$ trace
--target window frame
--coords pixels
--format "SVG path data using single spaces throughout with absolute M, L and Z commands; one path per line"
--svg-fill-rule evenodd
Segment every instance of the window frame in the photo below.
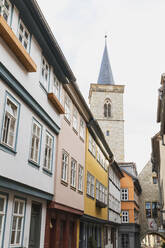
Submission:
M 93 199 L 95 196 L 95 178 L 91 173 L 87 172 L 87 192 L 86 192 L 88 196 L 92 197 Z
M 78 131 L 78 111 L 75 106 L 73 106 L 73 110 L 72 123 L 73 128 L 77 133 Z
M 26 199 L 24 198 L 18 197 L 20 196 L 15 196 L 14 199 L 13 203 L 12 218 L 10 234 L 10 242 L 9 246 L 12 248 L 13 247 L 18 247 L 22 246 L 24 233 L 25 216 L 26 210 Z M 15 230 L 14 228 L 13 230 L 13 223 L 14 217 L 16 217 L 16 230 L 15 234 L 14 241 L 16 241 L 16 237 L 18 230 L 18 222 L 17 220 L 19 217 L 22 218 L 21 224 L 20 235 L 20 240 L 19 244 L 17 243 L 11 244 L 12 238 L 12 231 Z M 15 209 L 15 202 L 17 201 L 19 202 L 18 206 L 20 207 L 20 203 L 23 203 L 23 211 L 22 215 L 19 213 L 14 213 Z
M 48 62 L 44 56 L 43 54 L 41 57 L 41 64 L 40 79 L 40 83 L 42 87 L 46 92 L 47 93 L 49 89 L 50 79 L 50 66 Z M 47 75 L 47 79 L 45 79 L 45 75 Z M 43 62 L 44 60 L 44 64 Z
M 84 120 L 80 117 L 80 134 L 79 134 L 81 139 L 84 141 L 85 139 L 85 124 Z M 82 125 L 81 126 L 81 124 L 82 124 Z
M 5 199 L 3 208 L 2 212 L 0 209 L 0 216 L 2 216 L 2 220 L 1 224 L 2 224 L 1 228 L 0 243 L 0 247 L 2 246 L 3 248 L 4 236 L 5 232 L 6 218 L 7 213 L 8 201 L 8 194 L 6 193 L 0 192 L 0 198 L 1 198 Z
M 70 186 L 74 188 L 76 188 L 77 174 L 77 161 L 73 158 L 71 158 L 71 162 L 70 175 Z M 73 167 L 74 164 L 74 169 Z
M 128 210 L 125 210 L 121 211 L 122 215 L 121 222 L 124 223 L 129 223 L 129 211 Z M 127 220 L 124 219 L 127 218 Z
M 44 157 L 43 164 L 43 169 L 49 172 L 52 172 L 53 162 L 54 148 L 54 136 L 51 134 L 50 133 L 48 130 L 46 130 L 45 135 L 45 145 L 44 150 L 45 152 L 46 148 L 46 139 L 47 135 L 50 139 L 51 137 L 52 142 L 51 144 L 51 148 L 50 147 L 48 148 L 52 150 L 51 151 L 50 159 L 50 163 L 49 168 L 46 166 L 44 166 L 45 160 L 45 154 L 46 154 L 44 151 Z
M 69 154 L 64 150 L 62 150 L 62 158 L 61 165 L 62 163 L 61 170 L 61 180 L 66 183 L 68 183 L 68 178 L 69 164 Z M 67 162 L 65 164 L 65 169 L 66 167 L 65 173 L 66 177 L 64 179 L 63 174 L 64 176 L 63 169 L 64 168 L 63 164 L 64 160 L 63 162 L 63 154 L 65 154 L 67 158 Z
M 84 179 L 83 181 L 84 175 L 84 167 L 83 166 L 79 164 L 78 171 L 78 189 L 79 191 L 83 192 L 83 188 L 84 184 L 83 186 Z M 82 186 L 80 187 L 79 188 L 80 185 Z M 81 170 L 81 174 L 80 172 Z M 81 183 L 80 182 L 81 180 Z
M 66 92 L 65 91 L 64 103 L 65 115 L 64 115 L 68 122 L 71 123 L 71 108 L 72 102 L 70 98 Z
M 19 20 L 18 27 L 17 36 L 18 34 L 18 39 L 26 51 L 30 54 L 31 38 L 31 34 L 21 18 Z M 27 41 L 27 47 L 24 46 L 24 42 Z M 21 31 L 20 26 L 21 24 L 23 28 L 23 32 Z M 26 32 L 28 36 L 28 39 L 26 38 L 25 33 Z M 20 36 L 22 37 L 22 41 L 20 40 Z
M 4 105 L 3 116 L 1 132 L 1 145 L 5 147 L 9 150 L 15 153 L 16 153 L 17 142 L 18 132 L 20 116 L 20 109 L 21 105 L 20 104 L 10 93 L 6 91 L 6 93 Z M 14 134 L 13 145 L 11 146 L 7 143 L 3 141 L 4 131 L 6 113 L 7 102 L 8 100 L 14 105 L 17 107 L 17 112 L 14 130 Z M 10 112 L 9 115 L 11 115 Z
M 31 133 L 30 145 L 29 154 L 29 162 L 39 167 L 40 165 L 41 150 L 42 136 L 42 132 L 43 128 L 39 121 L 38 121 L 34 118 L 32 118 L 32 122 Z M 38 148 L 38 152 L 37 161 L 34 160 L 31 156 L 32 145 L 33 137 L 33 126 L 34 124 L 38 127 L 40 128 L 40 134 Z M 33 153 L 35 153 L 34 150 Z M 33 156 L 35 156 L 34 154 Z M 36 141 L 35 142 L 36 144 Z
M 104 116 L 105 118 L 109 118 L 112 117 L 112 110 L 111 103 L 110 99 L 105 99 L 104 104 Z
M 52 93 L 56 96 L 59 101 L 60 101 L 61 97 L 61 84 L 59 80 L 57 78 L 55 74 L 56 73 L 53 73 L 52 86 Z M 56 87 L 55 85 L 56 83 Z M 58 83 L 58 87 L 57 85 Z
M 129 199 L 129 192 L 127 188 L 122 188 L 121 191 L 121 201 L 128 201 Z M 123 191 L 124 191 L 124 192 L 123 193 Z
M 0 6 L 1 10 L 0 11 L 0 15 L 3 16 L 3 17 L 9 26 L 10 26 L 11 22 L 12 14 L 12 5 L 10 1 L 9 0 L 0 0 Z M 9 6 L 9 10 L 6 11 L 9 12 L 8 16 L 7 17 L 7 21 L 6 18 L 4 16 L 4 12 L 5 14 L 7 13 L 3 10 L 8 8 L 4 7 L 5 5 L 4 1 L 5 2 L 6 1 L 7 2 Z

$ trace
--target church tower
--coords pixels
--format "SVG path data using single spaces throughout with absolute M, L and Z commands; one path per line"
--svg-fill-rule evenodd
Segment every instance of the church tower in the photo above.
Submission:
M 124 162 L 124 131 L 123 108 L 123 101 L 124 85 L 116 85 L 114 81 L 113 75 L 108 54 L 106 36 L 105 37 L 105 46 L 101 64 L 101 66 L 97 84 L 90 84 L 89 99 L 90 108 L 95 118 L 99 123 L 101 127 L 107 141 L 112 151 L 117 162 Z

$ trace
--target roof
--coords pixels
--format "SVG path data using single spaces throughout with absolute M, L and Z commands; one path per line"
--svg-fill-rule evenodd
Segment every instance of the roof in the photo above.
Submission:
M 101 65 L 100 71 L 97 83 L 100 84 L 106 84 L 113 85 L 115 84 L 114 81 L 111 67 L 109 58 L 108 54 L 107 43 L 105 39 L 105 46 L 103 55 Z M 105 37 L 106 39 L 106 36 Z

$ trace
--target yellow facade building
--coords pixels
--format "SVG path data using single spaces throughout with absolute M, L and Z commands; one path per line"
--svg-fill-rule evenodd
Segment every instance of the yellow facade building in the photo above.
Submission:
M 86 156 L 84 186 L 84 216 L 80 218 L 80 224 L 79 248 L 84 248 L 88 247 L 89 243 L 96 243 L 98 247 L 104 247 L 104 240 L 105 238 L 104 227 L 107 223 L 108 217 L 107 201 L 108 195 L 108 172 L 109 160 L 112 154 L 102 134 L 100 129 L 98 135 L 98 129 L 99 127 L 96 121 L 92 126 L 89 125 L 87 130 L 86 137 Z

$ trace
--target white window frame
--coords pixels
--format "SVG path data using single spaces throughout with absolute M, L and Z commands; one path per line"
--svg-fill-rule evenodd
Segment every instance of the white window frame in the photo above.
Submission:
M 45 90 L 48 92 L 49 85 L 50 73 L 50 67 L 47 61 L 43 55 L 42 54 L 41 61 L 41 72 L 40 81 Z
M 96 199 L 101 202 L 107 204 L 107 188 L 97 180 L 96 181 Z
M 122 211 L 122 223 L 129 223 L 129 211 Z
M 121 189 L 121 201 L 128 201 L 128 189 Z
M 65 95 L 64 103 L 65 115 L 66 119 L 70 122 L 71 122 L 71 101 L 70 97 L 66 94 Z
M 95 179 L 94 176 L 88 172 L 87 173 L 87 195 L 88 195 L 94 198 L 94 192 L 95 194 L 94 189 L 94 185 L 95 181 L 94 183 Z
M 96 154 L 96 144 L 94 140 L 90 134 L 89 135 L 89 150 L 93 155 L 95 158 Z
M 0 209 L 1 226 L 0 227 L 0 247 L 2 247 L 2 241 L 5 228 L 5 220 L 6 214 L 7 200 L 7 196 L 3 194 L 0 194 L 0 199 L 3 199 L 4 201 L 4 203 L 2 209 Z
M 11 230 L 10 247 L 17 247 L 22 245 L 22 238 L 24 225 L 25 205 L 26 204 L 25 200 L 17 198 L 15 198 L 14 201 L 13 206 L 12 221 Z M 15 212 L 15 209 L 17 203 L 18 205 L 17 212 Z M 20 232 L 19 241 L 19 242 L 17 241 L 18 235 Z M 22 205 L 23 209 L 22 207 L 22 213 L 20 212 L 21 208 Z M 20 224 L 20 228 L 19 226 Z M 14 241 L 13 239 L 14 237 Z
M 7 94 L 5 104 L 4 117 L 3 121 L 2 136 L 1 140 L 2 144 L 3 144 L 14 150 L 15 150 L 16 146 L 16 140 L 18 124 L 19 114 L 20 108 L 20 104 L 11 96 Z M 15 107 L 16 111 L 12 111 Z M 11 107 L 13 106 L 14 108 Z M 9 105 L 8 103 L 9 101 Z
M 84 170 L 83 165 L 82 167 L 79 163 L 78 174 L 78 190 L 82 192 L 83 192 L 83 182 Z
M 62 163 L 61 176 L 61 180 L 67 183 L 68 179 L 68 175 L 69 161 L 69 154 L 65 151 L 63 149 L 62 154 Z
M 41 124 L 33 118 L 32 125 L 32 131 L 31 138 L 30 151 L 29 160 L 37 164 L 41 163 L 40 162 L 40 156 L 41 144 L 42 128 Z M 36 126 L 35 131 L 34 133 L 34 125 Z M 38 132 L 37 130 L 39 130 L 39 134 Z M 33 143 L 33 148 L 32 146 Z
M 54 137 L 47 131 L 46 130 L 45 141 L 45 146 L 44 159 L 43 168 L 49 171 L 53 170 L 52 169 L 53 152 Z
M 0 15 L 2 15 L 8 24 L 9 25 L 10 25 L 11 15 L 12 6 L 9 0 L 0 0 Z
M 24 47 L 27 52 L 29 52 L 30 48 L 30 34 L 28 30 L 22 20 L 20 18 L 18 29 L 18 38 L 22 45 Z M 20 25 L 22 27 L 22 31 L 20 27 Z M 25 45 L 26 43 L 26 47 Z
M 60 101 L 60 95 L 61 89 L 61 85 L 55 74 L 53 74 L 52 90 L 52 91 L 59 101 Z
M 71 161 L 71 170 L 70 181 L 70 185 L 75 188 L 76 188 L 76 180 L 77 168 L 77 164 L 76 160 L 72 158 Z
M 72 123 L 74 130 L 76 130 L 77 132 L 78 128 L 78 112 L 75 106 L 73 108 L 73 116 Z
M 81 117 L 80 120 L 80 136 L 84 141 L 85 137 L 85 123 L 83 119 Z

